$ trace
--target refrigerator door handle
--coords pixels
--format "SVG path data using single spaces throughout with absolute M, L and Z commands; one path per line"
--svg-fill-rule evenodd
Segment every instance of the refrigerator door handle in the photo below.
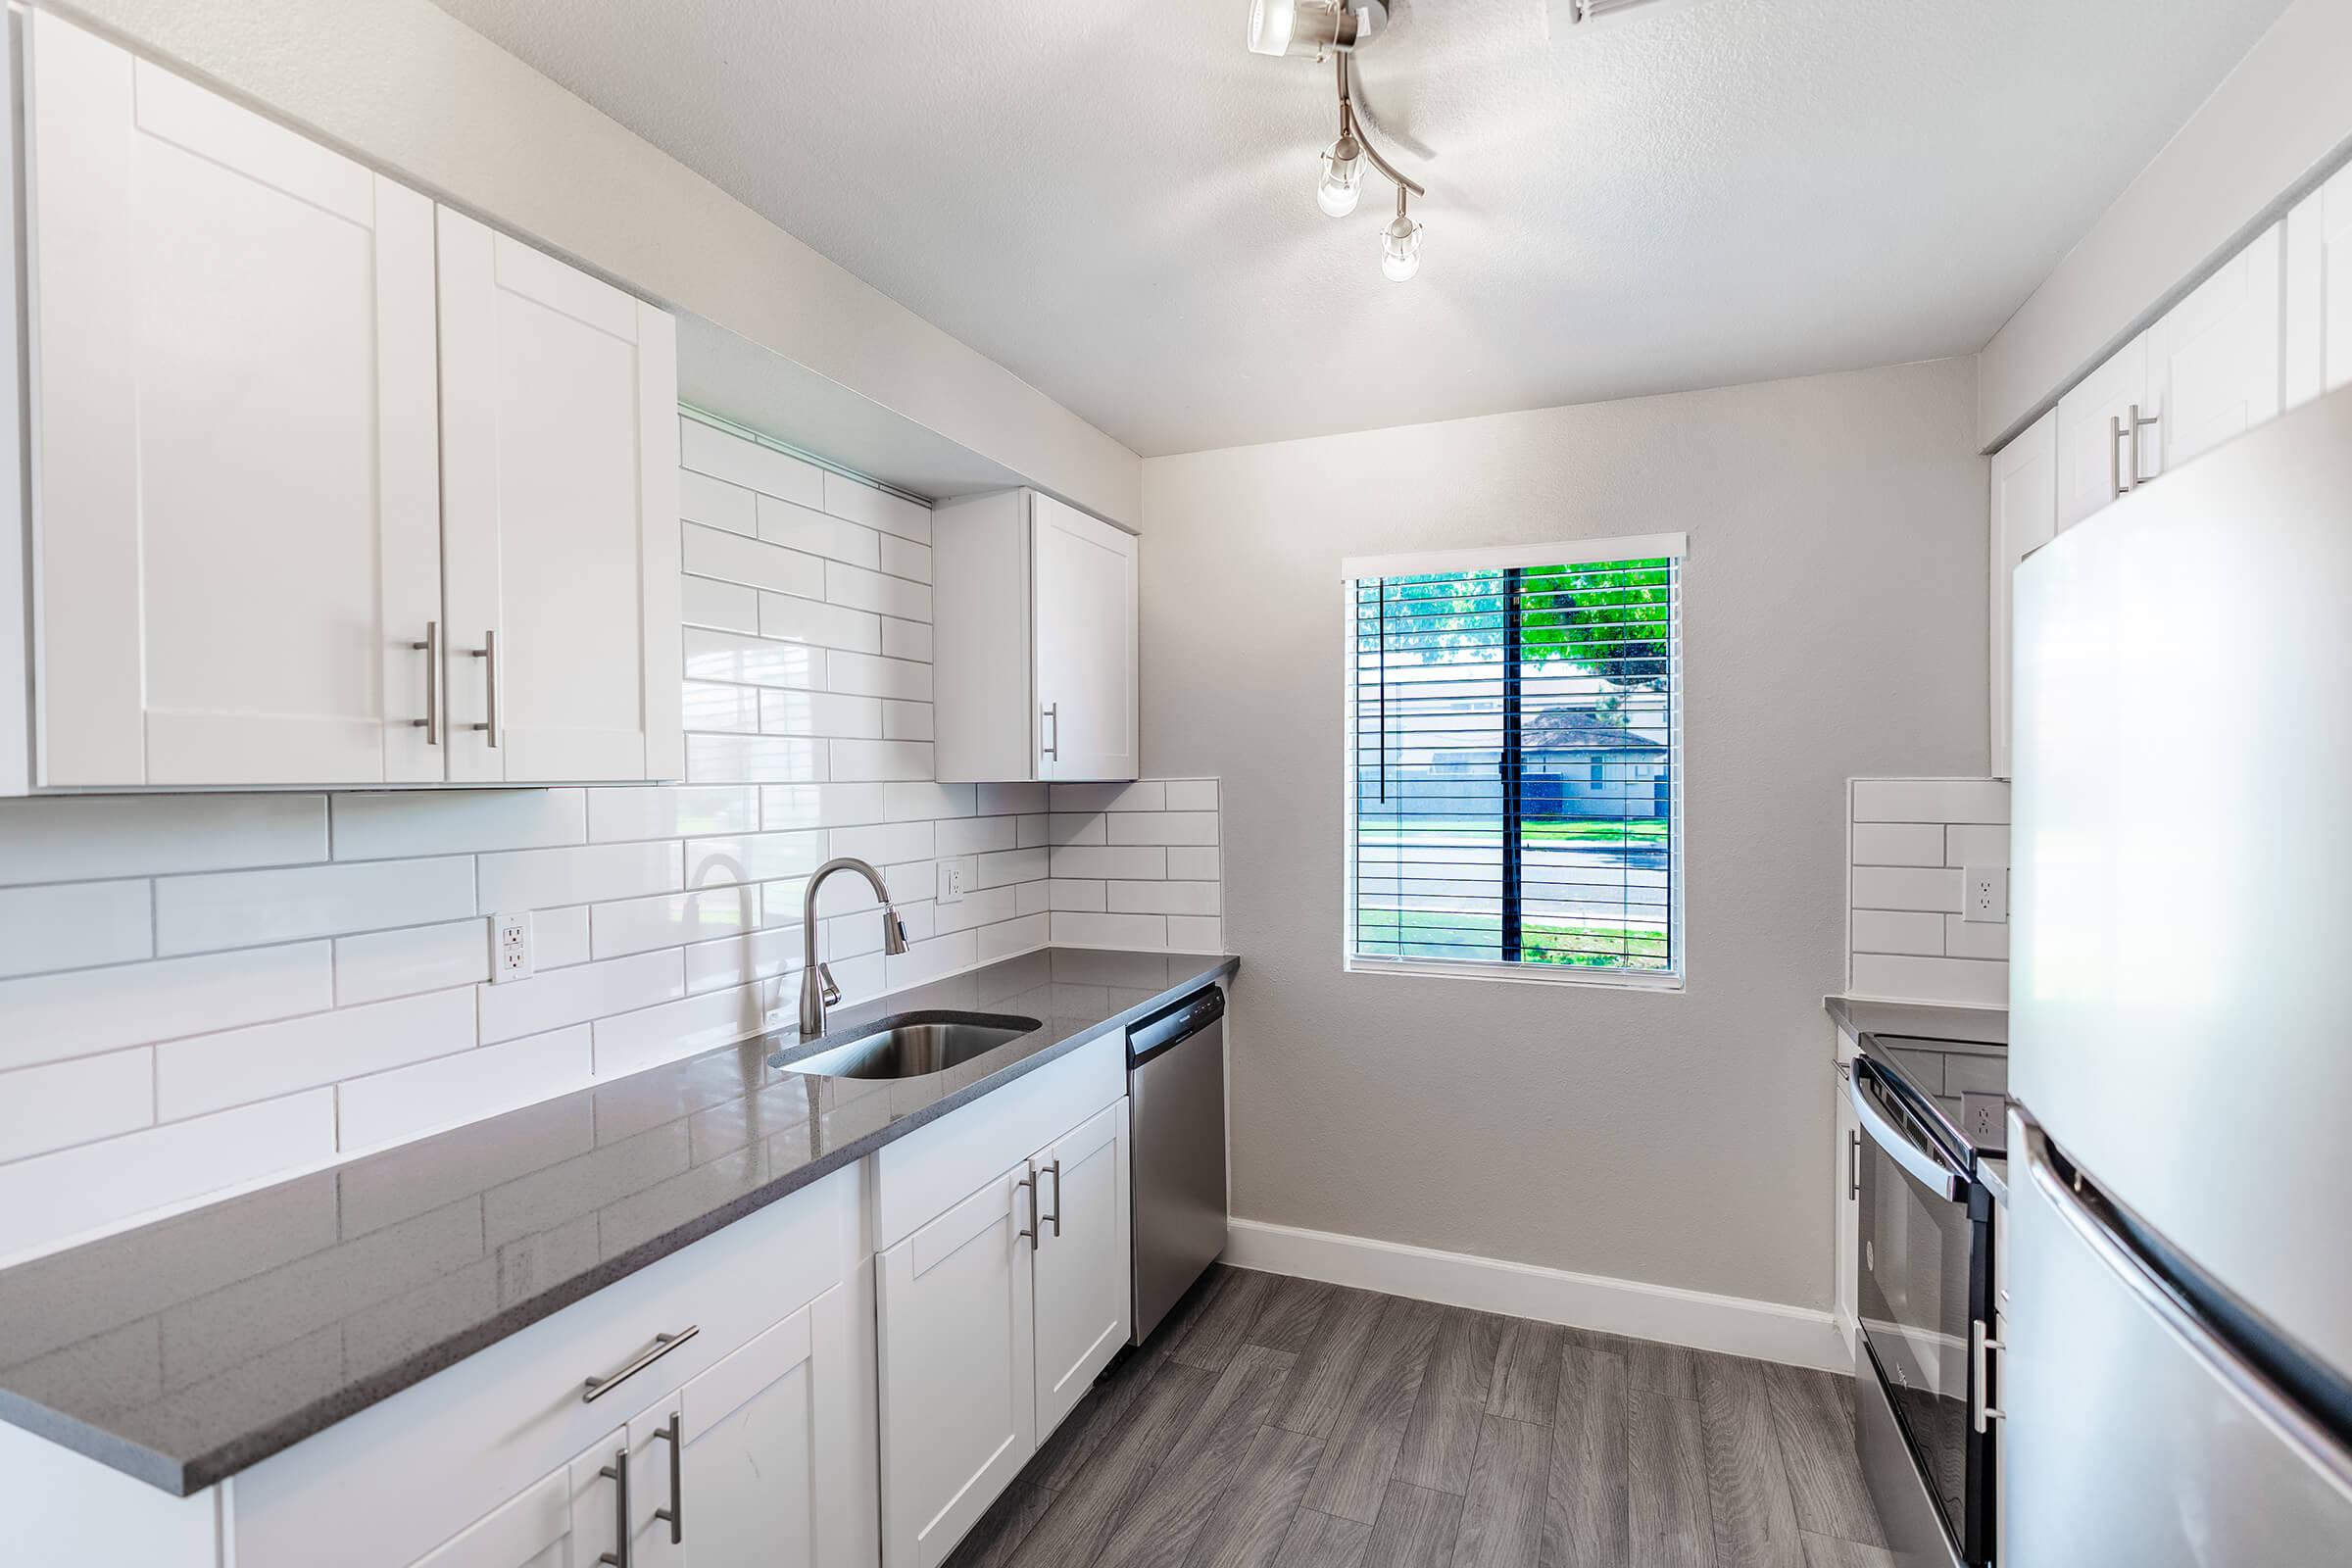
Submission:
M 2120 1279 L 2167 1332 L 2216 1378 L 2232 1390 L 2269 1429 L 2340 1489 L 2352 1494 L 2352 1452 L 2214 1329 L 2166 1283 L 2144 1259 L 2136 1247 L 2080 1196 L 2053 1164 L 2048 1137 L 2030 1120 L 2025 1126 L 2025 1152 L 2030 1182 L 2091 1253 Z
M 1856 1070 L 1848 1079 L 1848 1095 L 1860 1124 L 1875 1142 L 1915 1179 L 1948 1202 L 1958 1202 L 1965 1186 L 1965 1178 L 1940 1157 L 1904 1134 L 1880 1108 L 1876 1095 L 1866 1088 L 1868 1073 Z

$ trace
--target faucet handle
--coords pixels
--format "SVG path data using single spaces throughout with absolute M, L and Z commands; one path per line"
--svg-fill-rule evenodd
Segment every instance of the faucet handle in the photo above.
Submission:
M 827 963 L 820 962 L 817 967 L 817 974 L 823 1003 L 827 1007 L 839 1004 L 842 999 L 842 993 Z

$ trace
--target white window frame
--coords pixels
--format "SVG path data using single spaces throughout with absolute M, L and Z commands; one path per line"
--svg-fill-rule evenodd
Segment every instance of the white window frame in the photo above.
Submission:
M 1343 674 L 1343 972 L 1354 974 L 1583 987 L 1678 995 L 1689 989 L 1690 967 L 1686 914 L 1689 873 L 1687 813 L 1688 774 L 1683 602 L 1678 590 L 1669 640 L 1670 744 L 1669 951 L 1675 967 L 1656 971 L 1506 962 L 1502 960 L 1381 958 L 1357 954 L 1357 659 L 1348 657 Z M 1340 563 L 1343 623 L 1350 640 L 1356 612 L 1355 586 L 1361 579 L 1525 567 L 1582 564 L 1671 557 L 1677 564 L 1679 585 L 1687 585 L 1690 559 L 1688 535 L 1676 533 L 1555 542 L 1551 544 L 1348 558 Z

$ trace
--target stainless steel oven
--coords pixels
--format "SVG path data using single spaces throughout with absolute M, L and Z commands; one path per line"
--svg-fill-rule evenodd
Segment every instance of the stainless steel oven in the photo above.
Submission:
M 1870 1054 L 1867 1041 L 1852 1064 L 1848 1087 L 1864 1137 L 1859 1146 L 1858 1312 L 1863 1349 L 1858 1359 L 1856 1440 L 1864 1471 L 1898 1561 L 1906 1565 L 1987 1565 L 1993 1558 L 1993 1422 L 1987 1419 L 1985 1338 L 1992 1320 L 1992 1197 L 1976 1176 L 1976 1152 L 1942 1110 L 1887 1058 Z

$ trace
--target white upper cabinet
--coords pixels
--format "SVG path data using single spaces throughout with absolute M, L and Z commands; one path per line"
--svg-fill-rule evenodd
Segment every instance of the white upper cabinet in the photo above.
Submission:
M 2138 424 L 2135 446 L 2132 421 L 2147 418 L 2147 340 L 2142 333 L 2062 398 L 2057 407 L 2058 506 L 2056 527 L 2063 531 L 2126 493 L 2133 482 L 2133 451 L 2146 452 L 2148 425 Z M 2147 459 L 2139 459 L 2139 471 L 2146 471 Z
M 356 163 L 40 10 L 25 15 L 25 270 L 33 758 L 0 776 L 43 789 L 629 781 L 680 774 L 674 325 L 665 315 L 428 200 Z
M 2146 333 L 2148 381 L 2142 413 L 2156 421 L 2141 442 L 2142 479 L 2152 478 L 2278 415 L 2281 406 L 2282 231 L 2275 223 L 2164 316 Z
M 2352 383 L 2352 168 L 2338 172 L 2290 211 L 2285 227 L 2285 405 L 2291 408 Z
M 2012 574 L 2020 562 L 2055 536 L 2057 515 L 2057 410 L 2049 412 L 1990 459 L 1990 774 L 1997 778 L 2010 776 Z
M 1140 772 L 1138 542 L 1134 536 L 1044 495 L 1020 489 L 941 504 L 933 510 L 936 762 L 941 782 L 1134 779 Z
M 441 778 L 441 759 L 421 728 L 431 672 L 416 643 L 441 613 L 431 205 L 424 198 L 42 12 L 29 12 L 28 297 L 40 782 L 56 787 L 420 781 Z
M 674 321 L 663 313 L 445 207 L 438 214 L 444 549 L 448 591 L 449 777 L 466 782 L 538 783 L 676 777 L 682 770 Z

